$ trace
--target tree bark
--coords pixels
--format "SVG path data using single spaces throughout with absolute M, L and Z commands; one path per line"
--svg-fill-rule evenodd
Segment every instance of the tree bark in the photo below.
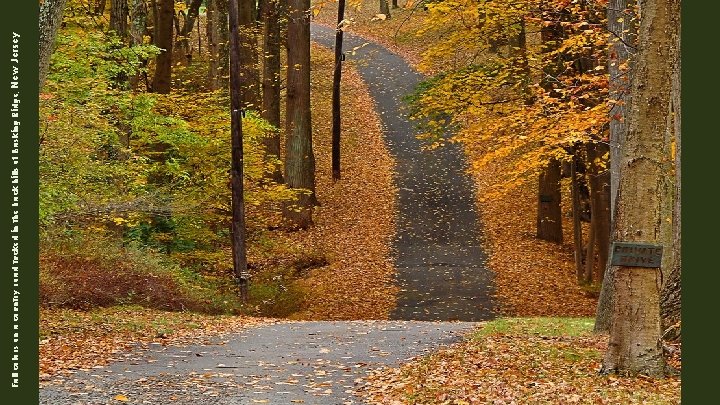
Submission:
M 674 128 L 672 121 L 672 85 L 674 61 L 670 60 L 679 30 L 680 0 L 646 0 L 643 5 L 638 33 L 637 54 L 631 89 L 634 101 L 629 112 L 630 117 L 621 166 L 621 174 L 616 211 L 614 239 L 618 241 L 651 243 L 663 245 L 667 256 L 672 246 L 667 243 L 673 239 L 672 223 L 666 219 L 672 217 L 674 184 L 672 162 L 672 136 Z M 660 290 L 666 269 L 653 269 L 621 266 L 616 269 L 614 280 L 614 299 L 609 344 L 603 363 L 602 371 L 622 374 L 660 376 L 664 374 L 665 364 L 661 344 Z M 666 267 L 668 260 L 663 256 L 662 265 Z
M 341 81 L 343 52 L 342 48 L 344 31 L 342 25 L 343 25 L 345 8 L 345 0 L 339 0 L 338 5 L 338 12 L 334 52 L 335 50 L 332 102 L 332 177 L 335 181 L 340 180 L 341 176 L 340 146 L 341 134 L 341 118 L 340 87 Z
M 398 1 L 399 0 L 392 0 L 391 4 L 393 9 L 395 9 L 399 8 Z
M 195 22 L 199 14 L 199 9 L 202 3 L 202 0 L 192 0 L 188 7 L 188 11 L 182 27 L 177 37 L 175 46 L 185 54 L 189 63 L 191 57 L 190 40 L 190 36 L 195 25 Z
M 670 58 L 673 63 L 673 71 L 671 97 L 671 112 L 674 141 L 675 158 L 674 160 L 675 188 L 673 210 L 673 222 L 672 260 L 670 266 L 670 273 L 665 279 L 661 293 L 661 314 L 664 336 L 668 340 L 680 339 L 681 333 L 680 323 L 681 319 L 681 97 L 681 61 L 680 54 L 681 36 L 678 30 L 676 40 L 676 45 L 672 48 Z
M 54 46 L 56 35 L 61 23 L 64 10 L 66 4 L 66 0 L 45 0 L 40 7 L 39 18 L 39 89 L 42 91 L 48 72 L 50 63 L 50 58 L 54 50 Z
M 275 127 L 271 136 L 265 137 L 262 142 L 267 156 L 275 161 L 274 168 L 269 174 L 269 178 L 277 183 L 283 183 L 281 156 L 281 138 L 280 134 L 281 122 L 280 107 L 281 87 L 281 35 L 280 18 L 283 13 L 284 6 L 279 2 L 282 0 L 268 0 L 263 3 L 262 11 L 263 29 L 263 54 L 262 107 L 262 117 Z
M 247 91 L 249 83 L 247 77 L 241 74 L 241 58 L 243 43 L 239 25 L 238 0 L 229 0 L 230 51 L 230 83 L 231 105 L 231 129 L 232 151 L 231 174 L 232 196 L 232 222 L 231 231 L 234 274 L 238 280 L 241 300 L 246 303 L 248 296 L 248 286 L 247 263 L 245 240 L 246 235 L 244 209 L 243 170 L 243 142 L 242 117 L 244 108 L 243 93 Z M 246 2 L 249 0 L 240 0 Z
M 630 82 L 633 70 L 630 57 L 635 46 L 637 33 L 636 16 L 633 8 L 635 4 L 635 0 L 609 0 L 607 10 L 607 26 L 611 36 L 608 55 L 609 95 L 612 105 L 609 114 L 610 184 L 610 212 L 611 228 L 614 221 L 617 195 L 619 187 L 620 175 L 620 162 L 627 131 L 629 109 L 632 101 L 630 90 Z M 609 331 L 613 296 L 612 284 L 615 273 L 614 269 L 606 265 L 596 313 L 595 332 L 600 333 Z
M 388 0 L 379 0 L 379 8 L 380 14 L 384 14 L 386 17 L 386 19 L 391 19 L 390 9 Z
M 556 159 L 552 159 L 543 170 L 539 177 L 538 207 L 537 224 L 537 238 L 548 241 L 558 243 L 562 243 L 563 238 L 562 233 L 561 206 L 561 191 L 560 187 L 561 169 L 560 163 Z
M 239 72 L 244 78 L 244 82 L 246 87 L 243 93 L 243 100 L 244 108 L 250 110 L 259 110 L 261 105 L 260 94 L 260 79 L 258 67 L 258 46 L 256 32 L 255 0 L 239 0 L 238 20 L 239 26 L 240 44 L 240 59 L 241 63 Z
M 303 229 L 312 225 L 312 208 L 317 202 L 315 194 L 315 163 L 312 145 L 311 119 L 310 108 L 310 29 L 309 16 L 310 0 L 289 0 L 289 20 L 287 38 L 287 78 L 285 176 L 286 184 L 291 188 L 304 190 L 298 197 L 295 207 L 287 207 L 284 211 L 285 217 L 296 227 Z
M 578 159 L 577 152 L 577 148 L 573 146 L 572 159 L 570 163 L 571 192 L 572 196 L 572 213 L 573 225 L 574 247 L 574 253 L 576 276 L 578 284 L 583 284 L 583 267 L 582 263 L 583 251 L 583 242 L 580 212 L 580 199 L 579 180 L 577 170 L 577 165 Z
M 591 212 L 598 255 L 598 266 L 599 270 L 597 280 L 603 280 L 609 257 L 610 245 L 610 172 L 601 160 L 609 151 L 608 144 L 600 142 L 587 144 L 588 157 Z
M 157 24 L 155 31 L 155 45 L 162 49 L 161 53 L 157 55 L 152 88 L 153 92 L 166 94 L 170 92 L 171 88 L 172 60 L 173 42 L 172 43 L 173 30 L 174 0 L 160 0 L 158 13 Z
M 128 0 L 111 0 L 110 19 L 110 30 L 115 32 L 123 41 L 126 41 L 128 36 L 128 24 L 127 19 L 129 11 L 128 8 Z
M 207 22 L 206 29 L 208 40 L 209 63 L 208 74 L 208 85 L 211 90 L 215 90 L 223 87 L 227 84 L 228 58 L 228 44 L 229 38 L 228 27 L 226 23 L 228 17 L 227 0 L 207 0 Z

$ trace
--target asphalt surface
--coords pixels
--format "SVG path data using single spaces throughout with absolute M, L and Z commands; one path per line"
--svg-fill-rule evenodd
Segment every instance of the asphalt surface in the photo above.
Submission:
M 40 404 L 117 405 L 124 402 L 113 399 L 118 395 L 126 396 L 128 404 L 290 404 L 296 403 L 326 405 L 357 404 L 363 401 L 352 393 L 367 372 L 381 366 L 396 366 L 412 357 L 425 354 L 439 347 L 459 340 L 462 333 L 472 328 L 472 323 L 384 321 L 351 321 L 347 322 L 307 322 L 283 323 L 248 329 L 239 334 L 227 336 L 212 345 L 181 347 L 166 347 L 158 344 L 127 354 L 124 360 L 87 372 L 78 372 L 64 379 L 56 379 L 40 390 Z
M 493 274 L 485 265 L 486 257 L 480 245 L 481 235 L 479 216 L 476 210 L 475 186 L 471 176 L 466 173 L 467 162 L 459 144 L 451 144 L 436 150 L 422 150 L 423 142 L 415 137 L 420 133 L 415 124 L 408 119 L 408 108 L 404 98 L 413 92 L 424 77 L 411 68 L 405 60 L 381 46 L 358 37 L 344 34 L 344 47 L 347 61 L 352 61 L 369 88 L 381 118 L 387 145 L 396 162 L 395 184 L 399 187 L 397 225 L 397 235 L 393 245 L 396 257 L 397 282 L 403 290 L 391 319 L 445 321 L 451 320 L 476 321 L 492 319 L 496 310 L 493 300 Z M 335 30 L 313 24 L 311 31 L 314 41 L 328 47 L 334 47 Z

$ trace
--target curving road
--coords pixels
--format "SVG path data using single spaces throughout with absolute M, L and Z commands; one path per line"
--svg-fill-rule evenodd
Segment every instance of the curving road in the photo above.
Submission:
M 486 257 L 480 246 L 479 218 L 475 204 L 475 188 L 472 179 L 466 172 L 466 161 L 460 146 L 453 144 L 434 151 L 423 151 L 421 141 L 415 137 L 419 132 L 409 120 L 404 96 L 412 93 L 423 77 L 409 66 L 407 62 L 380 45 L 346 33 L 343 46 L 347 51 L 356 48 L 355 56 L 346 51 L 348 61 L 352 61 L 369 88 L 383 123 L 386 142 L 396 161 L 395 183 L 399 189 L 396 239 L 393 244 L 396 255 L 397 281 L 403 290 L 391 319 L 446 321 L 450 320 L 473 321 L 487 320 L 494 318 L 493 279 L 491 271 L 484 265 Z M 315 42 L 328 47 L 334 47 L 335 30 L 314 24 L 311 31 Z
M 399 188 L 398 228 L 395 243 L 398 282 L 404 289 L 391 321 L 320 322 L 286 322 L 247 329 L 201 346 L 171 347 L 156 345 L 117 355 L 119 359 L 106 367 L 54 377 L 40 388 L 40 404 L 222 404 L 355 404 L 363 401 L 352 393 L 369 371 L 380 366 L 394 366 L 453 342 L 475 325 L 469 322 L 446 322 L 454 320 L 477 321 L 492 318 L 492 275 L 483 264 L 485 257 L 479 245 L 478 215 L 475 209 L 473 183 L 464 170 L 465 164 L 462 151 L 454 145 L 432 152 L 423 152 L 414 127 L 408 120 L 402 97 L 411 92 L 422 78 L 400 58 L 378 45 L 369 43 L 347 59 L 352 60 L 369 86 L 382 118 L 387 143 L 397 162 L 396 184 Z M 332 46 L 335 31 L 314 25 L 311 31 L 316 42 Z M 346 34 L 347 47 L 361 46 L 365 41 Z M 123 401 L 113 399 L 120 394 Z

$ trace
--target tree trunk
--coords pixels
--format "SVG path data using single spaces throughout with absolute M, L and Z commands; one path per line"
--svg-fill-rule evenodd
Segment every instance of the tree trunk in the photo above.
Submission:
M 231 176 L 232 194 L 232 223 L 231 230 L 234 273 L 239 284 L 241 300 L 247 302 L 248 292 L 248 285 L 247 264 L 245 240 L 246 235 L 244 209 L 243 170 L 243 135 L 242 131 L 243 99 L 243 93 L 247 91 L 249 83 L 247 77 L 241 74 L 241 63 L 242 47 L 246 45 L 241 42 L 239 23 L 238 0 L 229 0 L 230 51 L 230 83 L 231 105 L 231 129 L 232 151 Z M 249 0 L 239 0 L 245 2 Z
M 386 19 L 391 19 L 390 9 L 388 0 L 380 0 L 379 7 L 380 14 L 384 14 L 386 17 Z
M 206 29 L 208 40 L 209 65 L 208 74 L 208 85 L 211 90 L 215 90 L 223 87 L 227 84 L 228 56 L 228 43 L 229 37 L 228 28 L 226 22 L 228 17 L 227 0 L 207 0 L 207 22 Z
M 578 279 L 581 285 L 582 284 L 588 285 L 592 283 L 592 275 L 594 267 L 596 236 L 596 228 L 597 218 L 592 214 L 588 235 L 588 240 L 586 252 L 585 257 L 585 267 L 582 276 Z M 592 207 L 592 201 L 591 204 Z
M 128 34 L 128 26 L 127 19 L 129 11 L 128 10 L 128 0 L 111 0 L 110 19 L 110 30 L 115 32 L 123 41 L 127 40 Z
M 587 147 L 589 167 L 589 176 L 591 212 L 593 222 L 594 232 L 598 253 L 598 262 L 599 270 L 597 280 L 603 280 L 606 267 L 608 263 L 610 248 L 610 172 L 607 168 L 606 161 L 604 164 L 601 160 L 609 151 L 608 145 L 601 142 L 597 143 L 588 143 Z
M 560 163 L 556 159 L 552 159 L 543 170 L 539 177 L 538 209 L 537 222 L 537 238 L 548 241 L 558 243 L 562 243 L 563 238 L 562 233 L 561 208 L 561 191 L 560 187 L 561 169 Z
M 131 46 L 143 45 L 144 37 L 147 27 L 147 10 L 145 0 L 131 0 L 129 11 L 130 22 L 129 29 L 129 38 Z M 131 89 L 136 89 L 141 79 L 141 73 L 130 76 L 130 85 Z M 142 62 L 143 67 L 147 65 L 147 61 L 145 58 Z
M 343 52 L 342 48 L 343 40 L 343 26 L 345 7 L 345 0 L 339 0 L 335 44 L 335 50 L 332 102 L 332 176 L 333 180 L 340 180 L 341 174 L 340 158 L 341 122 L 340 86 L 341 82 Z
M 47 76 L 50 63 L 50 58 L 54 50 L 54 46 L 56 35 L 62 21 L 66 0 L 45 0 L 40 7 L 39 18 L 39 88 L 41 92 Z
M 280 112 L 281 82 L 281 34 L 280 19 L 283 7 L 278 0 L 268 0 L 263 3 L 262 11 L 263 27 L 263 52 L 264 56 L 262 90 L 262 117 L 274 126 L 272 135 L 264 138 L 262 142 L 267 156 L 275 161 L 274 168 L 268 177 L 277 183 L 283 183 L 281 156 L 281 142 L 280 138 L 281 118 Z
M 310 31 L 309 16 L 310 0 L 289 0 L 289 19 L 287 37 L 287 65 L 286 139 L 285 180 L 289 188 L 305 190 L 298 197 L 295 207 L 287 207 L 284 211 L 285 216 L 294 226 L 302 229 L 312 225 L 312 208 L 317 202 L 315 194 L 315 164 L 312 143 L 310 104 Z
M 238 15 L 240 42 L 240 59 L 241 63 L 239 72 L 244 78 L 244 84 L 246 87 L 243 93 L 243 100 L 244 108 L 250 110 L 259 110 L 261 105 L 260 94 L 260 80 L 258 66 L 258 46 L 256 33 L 255 0 L 239 0 L 238 7 L 239 5 Z
M 572 159 L 570 163 L 571 192 L 572 196 L 572 214 L 573 224 L 574 246 L 574 253 L 576 276 L 578 284 L 582 284 L 583 278 L 583 269 L 582 260 L 583 254 L 582 250 L 583 242 L 580 212 L 580 184 L 577 171 L 577 165 L 578 159 L 577 152 L 577 148 L 573 146 L 572 155 Z
M 399 8 L 398 1 L 399 0 L 392 0 L 392 8 L 395 9 Z
M 202 3 L 202 0 L 192 0 L 188 7 L 188 11 L 183 25 L 177 37 L 175 46 L 185 54 L 188 62 L 191 60 L 190 37 L 199 13 L 199 9 Z
M 155 45 L 162 49 L 161 53 L 157 55 L 152 88 L 153 92 L 166 94 L 170 92 L 171 87 L 172 54 L 173 48 L 173 44 L 172 40 L 173 30 L 174 0 L 159 0 L 159 6 L 157 22 L 157 26 L 155 32 Z
M 107 1 L 108 0 L 96 0 L 95 5 L 93 11 L 94 14 L 99 16 L 104 14 L 105 9 Z
M 672 257 L 670 273 L 665 279 L 661 293 L 661 314 L 664 336 L 668 340 L 680 339 L 681 331 L 680 323 L 681 319 L 681 98 L 681 83 L 680 32 L 677 32 L 676 45 L 671 51 L 670 60 L 674 62 L 673 70 L 671 99 L 674 135 L 675 151 L 674 167 L 675 171 L 675 188 L 673 210 L 673 228 Z
M 607 27 L 611 35 L 608 58 L 609 88 L 609 97 L 612 102 L 612 106 L 609 113 L 610 185 L 610 207 L 611 227 L 614 222 L 616 203 L 620 177 L 620 162 L 627 131 L 629 109 L 632 99 L 630 91 L 630 82 L 633 71 L 629 57 L 635 45 L 637 32 L 636 17 L 634 10 L 635 0 L 609 0 L 607 10 Z M 594 331 L 600 333 L 609 331 L 613 296 L 612 281 L 615 273 L 613 268 L 606 266 L 597 308 Z
M 668 223 L 673 213 L 672 144 L 674 129 L 672 118 L 672 85 L 674 61 L 670 60 L 679 32 L 680 0 L 646 0 L 643 4 L 638 35 L 637 54 L 631 88 L 634 101 L 629 112 L 630 117 L 621 165 L 622 169 L 616 207 L 614 239 L 618 241 L 650 243 L 664 245 L 665 256 L 669 254 L 673 237 L 672 223 Z M 661 346 L 660 290 L 665 269 L 655 269 L 621 266 L 616 269 L 614 280 L 614 299 L 609 344 L 603 363 L 602 372 L 614 372 L 622 374 L 660 376 L 664 374 L 665 363 Z M 668 260 L 663 256 L 662 265 L 667 265 Z

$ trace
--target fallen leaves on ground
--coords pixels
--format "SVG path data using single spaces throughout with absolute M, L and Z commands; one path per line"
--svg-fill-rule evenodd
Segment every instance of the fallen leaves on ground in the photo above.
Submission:
M 392 180 L 393 161 L 383 141 L 380 122 L 367 88 L 350 64 L 344 64 L 341 91 L 342 130 L 341 141 L 341 181 L 333 182 L 331 174 L 331 98 L 333 67 L 333 53 L 327 49 L 313 44 L 313 83 L 312 100 L 313 122 L 313 146 L 316 159 L 317 195 L 322 205 L 315 210 L 315 226 L 297 236 L 305 249 L 322 251 L 329 260 L 329 265 L 311 270 L 308 276 L 299 282 L 307 292 L 306 308 L 291 317 L 297 319 L 386 319 L 394 306 L 397 290 L 392 278 L 394 271 L 390 248 L 394 233 L 395 189 Z
M 471 339 L 397 368 L 384 368 L 373 373 L 361 391 L 371 403 L 386 404 L 531 404 L 543 403 L 556 404 L 584 403 L 601 404 L 680 404 L 680 379 L 676 377 L 661 378 L 604 376 L 598 374 L 602 354 L 607 344 L 607 336 L 591 334 L 593 322 L 590 318 L 517 319 L 501 319 L 487 324 L 486 331 L 481 327 Z
M 242 316 L 212 316 L 187 312 L 169 312 L 133 306 L 102 308 L 86 312 L 66 309 L 40 309 L 40 369 L 41 381 L 45 381 L 57 373 L 71 373 L 75 370 L 85 370 L 104 366 L 121 354 L 140 344 L 142 346 L 153 342 L 165 345 L 183 345 L 206 342 L 209 338 L 235 332 L 245 328 L 277 321 L 270 319 L 257 318 Z

